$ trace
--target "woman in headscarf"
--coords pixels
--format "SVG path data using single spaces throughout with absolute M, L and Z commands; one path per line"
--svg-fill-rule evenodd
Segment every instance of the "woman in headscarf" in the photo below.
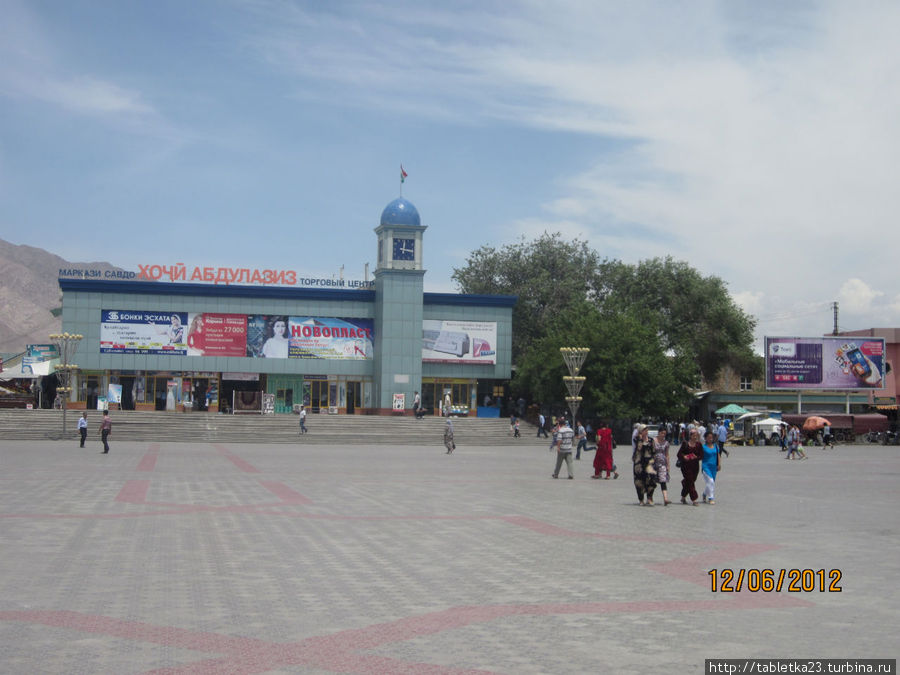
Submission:
M 668 431 L 664 428 L 660 428 L 657 437 L 653 439 L 654 461 L 654 466 L 657 476 L 657 480 L 663 496 L 665 506 L 669 505 L 667 486 L 669 478 L 669 449 L 670 445 L 666 438 Z
M 677 455 L 683 477 L 682 481 L 681 504 L 687 504 L 686 497 L 690 497 L 694 506 L 698 506 L 698 494 L 695 486 L 695 482 L 699 474 L 702 449 L 698 431 L 692 430 L 688 440 L 682 443 Z
M 443 437 L 444 443 L 447 450 L 447 454 L 451 454 L 455 448 L 454 435 L 452 420 L 448 417 L 447 419 Z
M 609 480 L 611 471 L 616 479 L 619 475 L 613 462 L 613 446 L 612 431 L 605 422 L 602 427 L 597 433 L 597 448 L 593 465 L 596 473 L 591 477 L 599 480 L 603 471 L 607 471 L 605 479 Z
M 637 430 L 632 460 L 633 462 L 634 482 L 640 505 L 653 506 L 653 494 L 656 487 L 657 477 L 654 461 L 655 456 L 653 442 L 649 437 L 647 425 L 641 424 Z
M 720 469 L 718 446 L 714 436 L 712 432 L 707 432 L 705 436 L 705 443 L 701 446 L 702 456 L 702 462 L 701 464 L 702 472 L 705 482 L 705 487 L 703 493 L 703 501 L 711 505 L 715 505 L 715 482 L 718 470 Z

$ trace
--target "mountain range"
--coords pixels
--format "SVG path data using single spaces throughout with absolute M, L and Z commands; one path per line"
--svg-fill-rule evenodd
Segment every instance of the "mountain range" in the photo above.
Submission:
M 0 353 L 18 353 L 24 351 L 27 344 L 48 344 L 48 335 L 61 331 L 61 293 L 58 283 L 59 269 L 121 270 L 107 262 L 71 262 L 40 248 L 16 244 L 0 239 Z

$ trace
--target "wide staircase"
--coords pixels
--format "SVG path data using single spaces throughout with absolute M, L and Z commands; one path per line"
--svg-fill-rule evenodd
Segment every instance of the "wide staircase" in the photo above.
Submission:
M 441 445 L 446 419 L 427 416 L 423 419 L 415 419 L 412 415 L 396 416 L 335 415 L 317 414 L 307 416 L 307 434 L 299 436 L 299 417 L 295 415 L 228 415 L 212 413 L 197 413 L 122 411 L 113 410 L 109 413 L 112 420 L 112 439 L 120 441 L 167 442 L 273 443 L 355 445 L 379 444 L 414 445 Z M 460 445 L 503 446 L 524 445 L 549 447 L 549 440 L 537 439 L 534 425 L 521 423 L 521 438 L 512 437 L 508 418 L 453 418 L 456 443 Z M 0 437 L 4 440 L 62 440 L 62 410 L 0 409 Z M 89 442 L 98 442 L 102 412 L 88 411 Z M 66 414 L 66 439 L 78 439 L 77 421 L 83 411 L 69 410 Z

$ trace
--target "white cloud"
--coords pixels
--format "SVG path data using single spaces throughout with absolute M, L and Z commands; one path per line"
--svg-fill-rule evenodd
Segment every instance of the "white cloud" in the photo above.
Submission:
M 857 278 L 853 278 L 848 280 L 842 285 L 838 295 L 840 306 L 842 310 L 852 313 L 860 313 L 869 311 L 873 306 L 873 301 L 885 295 L 884 292 L 872 288 L 862 280 Z
M 764 293 L 760 291 L 744 291 L 736 293 L 732 293 L 732 298 L 736 304 L 749 314 L 757 316 L 766 309 L 764 302 Z

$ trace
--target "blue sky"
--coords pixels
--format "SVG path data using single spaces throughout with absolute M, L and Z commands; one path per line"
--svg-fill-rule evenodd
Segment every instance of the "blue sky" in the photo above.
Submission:
M 454 291 L 450 276 L 479 245 L 499 246 L 548 231 L 584 239 L 603 255 L 629 262 L 668 254 L 725 280 L 737 302 L 760 320 L 758 335 L 817 335 L 832 329 L 831 302 L 840 302 L 842 329 L 899 325 L 900 299 L 896 266 L 900 201 L 896 172 L 900 150 L 900 4 L 893 2 L 517 2 L 513 0 L 466 2 L 85 1 L 0 1 L 0 236 L 14 243 L 41 246 L 72 261 L 104 260 L 136 271 L 142 263 L 296 270 L 302 276 L 360 278 L 377 251 L 373 230 L 385 205 L 399 194 L 399 164 L 410 174 L 402 193 L 420 209 L 425 232 L 426 291 Z

